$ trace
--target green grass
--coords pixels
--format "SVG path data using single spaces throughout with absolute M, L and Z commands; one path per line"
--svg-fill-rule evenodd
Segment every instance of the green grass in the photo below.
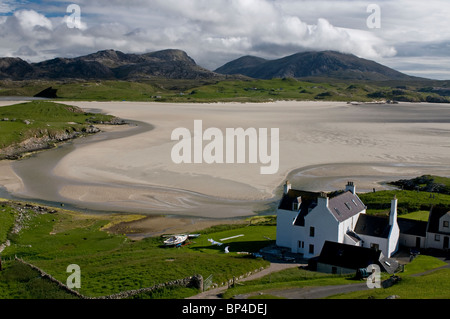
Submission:
M 444 266 L 447 264 L 445 262 L 437 258 L 430 256 L 422 255 L 420 255 L 417 257 L 410 263 L 405 266 L 405 270 L 403 274 L 406 275 L 412 275 L 424 272 L 440 267 Z
M 58 299 L 73 297 L 61 291 L 46 280 L 37 280 L 37 275 L 28 268 L 9 260 L 17 256 L 39 267 L 64 283 L 68 276 L 66 269 L 69 264 L 78 264 L 81 269 L 81 293 L 90 296 L 102 296 L 135 289 L 150 287 L 156 284 L 182 278 L 196 274 L 200 274 L 205 278 L 212 274 L 214 282 L 220 284 L 234 277 L 238 277 L 259 268 L 268 266 L 268 262 L 258 258 L 251 258 L 238 252 L 253 252 L 274 243 L 276 232 L 273 217 L 266 217 L 253 223 L 238 225 L 221 225 L 204 230 L 199 238 L 194 239 L 190 244 L 180 248 L 163 248 L 161 238 L 148 238 L 141 241 L 133 241 L 122 235 L 111 234 L 100 229 L 115 219 L 115 215 L 84 215 L 60 210 L 56 213 L 40 215 L 29 211 L 32 216 L 18 235 L 9 235 L 12 244 L 2 253 L 5 269 L 0 275 L 0 298 L 46 298 L 44 291 L 49 290 L 48 295 Z M 393 288 L 336 296 L 340 298 L 384 298 L 395 293 L 403 298 L 448 298 L 449 272 L 445 270 L 417 277 L 410 277 L 446 264 L 440 260 L 429 256 L 420 255 L 405 267 L 405 272 L 400 274 L 402 281 Z M 232 298 L 236 295 L 243 294 L 254 295 L 258 292 L 268 292 L 260 298 L 270 298 L 270 290 L 306 287 L 348 284 L 357 283 L 349 276 L 341 276 L 319 273 L 297 268 L 293 268 L 265 276 L 256 280 L 241 282 L 224 293 L 223 298 Z M 134 298 L 183 298 L 197 293 L 197 289 L 172 287 L 137 296 Z M 209 238 L 223 242 L 222 246 L 210 245 Z M 12 225 L 11 216 L 3 220 L 7 224 Z M 13 213 L 5 203 L 4 212 Z M 223 249 L 228 246 L 231 253 L 226 254 Z
M 0 299 L 76 299 L 74 296 L 62 290 L 54 283 L 41 277 L 39 273 L 28 266 L 16 261 L 3 262 L 3 270 L 0 274 Z
M 389 296 L 393 295 L 397 295 L 402 299 L 446 299 L 450 298 L 450 269 L 447 268 L 429 272 L 431 270 L 446 265 L 446 263 L 434 257 L 421 255 L 416 258 L 409 264 L 405 268 L 405 272 L 400 274 L 401 281 L 392 287 L 384 289 L 376 289 L 354 292 L 346 294 L 342 294 L 330 297 L 330 299 L 366 299 L 370 298 L 379 299 L 384 299 Z M 412 275 L 423 273 L 423 275 L 413 276 Z
M 421 255 L 405 266 L 405 272 L 399 274 L 402 280 L 399 284 L 387 289 L 379 289 L 342 294 L 329 297 L 339 299 L 367 299 L 368 297 L 379 298 L 385 298 L 391 295 L 400 295 L 403 299 L 414 298 L 448 298 L 450 290 L 448 288 L 450 285 L 449 269 L 440 270 L 417 277 L 411 277 L 414 275 L 432 270 L 447 264 L 436 258 L 429 256 Z M 361 281 L 352 279 L 353 275 L 345 276 L 340 276 L 315 272 L 297 268 L 292 268 L 268 275 L 260 279 L 241 283 L 223 293 L 223 298 L 227 299 L 232 298 L 237 295 L 242 295 L 255 296 L 259 298 L 273 298 L 274 290 L 311 287 L 360 283 Z M 382 280 L 388 279 L 388 275 L 383 275 Z M 262 291 L 263 295 L 255 295 L 261 293 Z
M 268 265 L 267 261 L 238 254 L 237 251 L 255 251 L 274 242 L 263 237 L 275 238 L 275 227 L 256 225 L 213 232 L 196 239 L 189 245 L 179 248 L 170 248 L 162 247 L 162 240 L 158 238 L 148 238 L 141 241 L 132 241 L 122 235 L 113 235 L 100 229 L 110 222 L 109 217 L 90 216 L 77 217 L 77 215 L 59 212 L 55 214 L 36 215 L 18 235 L 11 236 L 11 245 L 1 255 L 7 260 L 15 255 L 39 267 L 64 283 L 69 275 L 65 270 L 69 264 L 78 264 L 81 269 L 81 293 L 90 296 L 104 296 L 128 290 L 150 287 L 156 284 L 200 274 L 205 278 L 212 274 L 215 282 L 219 284 L 233 278 Z M 245 233 L 245 236 L 224 242 L 231 247 L 229 255 L 224 253 L 224 247 L 213 246 L 206 240 L 210 238 L 219 239 Z M 194 294 L 194 290 L 166 291 L 171 296 Z M 166 292 L 153 292 L 153 297 L 163 297 Z
M 270 290 L 275 290 L 295 288 L 300 288 L 318 286 L 339 285 L 355 283 L 350 276 L 344 276 L 334 275 L 310 271 L 298 268 L 293 268 L 270 274 L 262 278 L 255 280 L 243 282 L 228 290 L 223 295 L 223 299 L 230 299 L 237 295 L 246 294 L 252 295 L 258 292 L 268 293 L 270 295 Z
M 32 96 L 50 86 L 57 89 L 59 98 L 65 100 L 110 101 L 146 101 L 179 102 L 264 102 L 280 100 L 345 101 L 358 101 L 367 102 L 376 100 L 387 99 L 402 101 L 425 102 L 429 96 L 439 98 L 438 94 L 421 91 L 422 83 L 410 83 L 406 86 L 402 85 L 402 89 L 397 89 L 398 83 L 389 83 L 337 81 L 329 78 L 317 79 L 310 81 L 286 78 L 284 79 L 260 80 L 238 80 L 232 79 L 219 81 L 215 80 L 185 80 L 155 79 L 137 82 L 133 81 L 43 81 L 0 82 L 2 88 L 0 95 L 5 96 Z
M 415 220 L 428 222 L 430 212 L 428 211 L 418 211 L 416 212 L 410 213 L 402 215 L 400 218 L 410 219 Z
M 434 199 L 430 192 L 422 192 L 402 190 L 394 190 L 392 191 L 378 191 L 374 193 L 370 193 L 358 194 L 358 195 L 368 208 L 368 213 L 376 213 L 389 211 L 392 199 L 396 196 L 398 200 L 398 211 L 399 215 L 420 211 L 429 211 L 433 205 L 441 205 L 450 206 L 450 195 L 442 194 L 435 194 Z
M 87 113 L 76 107 L 44 101 L 34 101 L 31 102 L 0 107 L 0 149 L 16 144 L 33 137 L 48 137 L 53 138 L 62 133 L 78 132 L 82 133 L 89 124 L 109 121 L 114 117 L 106 115 Z
M 328 299 L 366 299 L 370 298 L 377 299 L 384 299 L 389 296 L 396 295 L 400 297 L 400 299 L 450 299 L 450 269 L 442 269 L 429 274 L 417 277 L 404 277 L 398 284 L 386 289 L 376 289 L 356 292 L 334 296 Z
M 15 218 L 15 214 L 13 209 L 7 205 L 1 203 L 0 208 L 0 226 L 1 224 L 0 231 L 0 244 L 4 243 L 7 239 L 7 236 L 14 224 Z

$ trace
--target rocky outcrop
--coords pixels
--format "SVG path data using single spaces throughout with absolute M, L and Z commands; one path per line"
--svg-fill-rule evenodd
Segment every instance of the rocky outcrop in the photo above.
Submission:
M 59 143 L 74 139 L 88 134 L 94 134 L 99 132 L 101 130 L 92 125 L 91 125 L 79 131 L 70 131 L 66 130 L 55 134 L 52 134 L 47 131 L 41 132 L 43 137 L 32 137 L 23 141 L 20 143 L 9 146 L 0 150 L 0 160 L 6 159 L 13 160 L 23 158 L 27 154 L 41 150 L 50 149 L 54 147 Z M 108 122 L 103 124 L 109 124 Z
M 42 98 L 46 98 L 53 99 L 58 97 L 57 94 L 57 89 L 54 89 L 51 87 L 48 88 L 42 91 L 35 95 L 33 96 L 35 97 Z

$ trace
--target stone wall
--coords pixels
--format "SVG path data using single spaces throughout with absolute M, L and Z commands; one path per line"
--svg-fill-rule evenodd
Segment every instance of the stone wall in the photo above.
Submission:
M 77 297 L 81 299 L 123 299 L 128 298 L 144 293 L 148 293 L 162 288 L 169 287 L 192 287 L 197 288 L 201 290 L 203 289 L 203 278 L 201 275 L 197 275 L 184 278 L 155 285 L 151 287 L 134 290 L 126 291 L 111 295 L 107 296 L 97 297 L 89 297 L 83 295 L 77 291 L 70 288 L 41 269 L 15 256 L 16 261 L 20 262 L 28 266 L 37 271 L 41 274 L 41 277 L 45 278 L 57 284 L 60 288 Z

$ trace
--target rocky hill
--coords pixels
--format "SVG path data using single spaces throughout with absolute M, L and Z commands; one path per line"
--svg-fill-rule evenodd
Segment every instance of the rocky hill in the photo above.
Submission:
M 46 79 L 58 80 L 67 79 L 128 80 L 139 80 L 158 77 L 162 77 L 172 79 L 207 79 L 219 77 L 219 75 L 201 67 L 183 51 L 177 50 L 167 50 L 144 54 L 140 55 L 136 54 L 126 54 L 122 52 L 113 50 L 107 50 L 76 58 L 57 58 L 43 62 L 30 64 L 18 58 L 0 58 L 0 80 L 8 79 L 13 80 Z
M 345 54 L 333 51 L 323 51 L 321 52 L 307 52 L 299 53 L 276 60 L 267 60 L 260 58 L 246 56 L 230 62 L 214 71 L 215 72 L 228 75 L 235 74 L 239 74 L 258 79 L 291 78 L 329 77 L 346 80 L 370 80 L 374 81 L 395 80 L 406 80 L 417 79 L 372 61 L 360 58 L 350 54 Z

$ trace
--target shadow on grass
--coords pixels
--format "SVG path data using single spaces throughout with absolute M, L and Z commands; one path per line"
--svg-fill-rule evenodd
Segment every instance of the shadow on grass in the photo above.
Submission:
M 229 247 L 227 248 L 230 253 L 244 252 L 253 253 L 259 252 L 261 249 L 274 244 L 276 242 L 272 240 L 264 240 L 260 241 L 254 241 L 232 242 L 228 243 L 224 242 L 221 246 L 212 244 L 204 246 L 195 246 L 191 247 L 192 250 L 203 251 L 221 251 L 225 252 L 225 248 Z

